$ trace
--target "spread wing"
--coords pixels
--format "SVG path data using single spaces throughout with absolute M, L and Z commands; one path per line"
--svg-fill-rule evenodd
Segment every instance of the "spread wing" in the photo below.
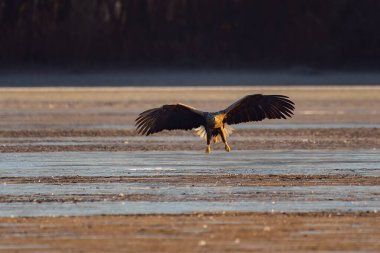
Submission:
M 175 104 L 171 105 L 164 105 L 159 108 L 154 108 L 143 112 L 137 117 L 136 122 L 136 126 L 138 133 L 144 135 L 148 135 L 159 132 L 163 130 L 171 130 L 178 129 L 189 130 L 200 126 L 205 124 L 205 120 L 203 116 L 203 112 L 199 111 L 192 107 L 182 104 Z
M 255 94 L 246 96 L 236 102 L 221 112 L 225 114 L 224 122 L 228 124 L 236 124 L 245 122 L 256 121 L 260 121 L 266 118 L 271 119 L 285 119 L 292 116 L 294 108 L 294 104 L 287 96 L 279 95 L 269 95 Z

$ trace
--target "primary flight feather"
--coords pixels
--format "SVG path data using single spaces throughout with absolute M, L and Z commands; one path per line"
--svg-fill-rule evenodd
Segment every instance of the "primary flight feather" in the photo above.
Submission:
M 225 151 L 230 152 L 230 147 L 227 142 L 227 137 L 232 133 L 232 129 L 229 125 L 255 121 L 261 121 L 265 119 L 285 119 L 292 116 L 295 108 L 293 103 L 287 96 L 279 95 L 270 95 L 254 94 L 243 97 L 225 109 L 217 112 L 204 112 L 183 104 L 162 105 L 162 107 L 150 109 L 143 112 L 136 118 L 136 127 L 139 134 L 146 135 L 154 134 L 163 130 L 171 130 L 178 129 L 187 130 L 196 129 L 198 135 L 206 138 L 207 142 L 206 152 L 210 154 L 211 150 L 210 144 L 212 137 L 216 143 L 221 138 L 225 145 Z

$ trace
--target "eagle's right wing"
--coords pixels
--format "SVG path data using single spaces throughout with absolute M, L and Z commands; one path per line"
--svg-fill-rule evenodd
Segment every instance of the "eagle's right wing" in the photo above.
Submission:
M 164 105 L 159 108 L 154 108 L 143 112 L 137 117 L 136 122 L 136 127 L 139 134 L 146 135 L 154 134 L 163 130 L 172 130 L 176 129 L 189 130 L 206 124 L 205 120 L 203 116 L 203 112 L 199 111 L 192 107 L 182 104 L 175 104 L 171 105 Z

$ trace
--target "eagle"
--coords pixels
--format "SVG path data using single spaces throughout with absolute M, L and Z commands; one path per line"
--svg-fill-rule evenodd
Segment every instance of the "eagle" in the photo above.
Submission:
M 210 144 L 212 140 L 216 143 L 221 139 L 225 145 L 225 149 L 228 153 L 231 149 L 227 141 L 227 137 L 232 134 L 233 128 L 229 125 L 255 121 L 261 121 L 265 119 L 285 119 L 292 116 L 296 105 L 287 96 L 281 95 L 273 95 L 253 94 L 243 97 L 225 109 L 217 112 L 204 112 L 190 106 L 181 103 L 173 104 L 166 104 L 160 107 L 147 110 L 139 114 L 135 121 L 137 132 L 142 135 L 150 135 L 165 130 L 176 130 L 174 129 L 189 130 L 194 129 L 198 135 L 207 141 L 206 153 L 211 153 L 211 148 Z

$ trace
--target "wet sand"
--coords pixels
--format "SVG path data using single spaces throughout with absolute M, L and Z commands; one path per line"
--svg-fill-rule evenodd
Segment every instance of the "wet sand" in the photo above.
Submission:
M 0 204 L 3 210 L 0 220 L 0 252 L 233 252 L 290 252 L 323 251 L 378 252 L 380 248 L 380 216 L 378 212 L 380 177 L 377 157 L 380 147 L 380 87 L 308 87 L 168 88 L 81 88 L 0 89 L 0 149 L 2 160 L 0 164 Z M 141 138 L 133 131 L 133 120 L 140 111 L 166 103 L 181 102 L 209 111 L 222 109 L 240 97 L 248 93 L 286 94 L 296 102 L 296 115 L 292 120 L 243 125 L 230 138 L 232 153 L 224 155 L 222 144 L 215 145 L 216 150 L 204 164 L 212 166 L 198 169 L 187 163 L 182 166 L 179 174 L 165 168 L 178 167 L 178 151 L 183 152 L 182 160 L 197 157 L 197 166 L 201 167 L 205 145 L 194 133 L 178 131 L 164 132 L 149 138 Z M 116 205 L 123 203 L 145 203 L 193 206 L 195 213 L 156 214 L 109 215 L 113 212 L 92 215 L 63 217 L 10 217 L 15 207 L 36 209 L 53 205 L 64 208 L 93 208 Z M 261 211 L 223 212 L 223 203 L 241 206 L 257 203 L 268 203 Z M 303 211 L 270 211 L 271 205 L 288 203 L 295 206 L 306 203 L 308 208 Z M 139 156 L 143 159 L 154 157 L 146 163 L 161 170 L 146 170 L 146 164 L 129 165 L 128 154 Z M 195 211 L 197 205 L 207 207 L 207 203 L 217 203 L 211 213 Z M 246 164 L 234 163 L 234 155 L 242 160 L 240 152 L 251 157 Z M 89 161 L 75 162 L 68 154 L 78 154 L 78 158 L 100 156 Z M 92 186 L 100 187 L 82 194 L 74 192 Z M 69 191 L 64 194 L 51 194 L 50 188 Z M 296 156 L 286 164 L 282 157 L 288 154 Z M 78 174 L 84 163 L 90 175 Z M 39 175 L 28 176 L 28 166 Z M 344 203 L 340 208 L 327 208 L 335 203 Z M 103 170 L 109 176 L 94 175 Z M 359 202 L 363 209 L 351 209 Z M 67 163 L 54 163 L 66 157 Z M 162 156 L 169 156 L 168 160 L 158 160 Z M 47 165 L 37 163 L 51 159 Z M 67 171 L 68 175 L 60 175 L 58 171 Z M 269 169 L 274 169 L 272 174 L 265 174 Z M 107 169 L 120 168 L 110 173 Z M 57 174 L 50 174 L 57 167 Z M 25 167 L 15 169 L 17 164 Z M 70 169 L 67 164 L 77 166 Z M 155 158 L 158 164 L 151 164 Z M 129 189 L 126 194 L 121 189 Z

